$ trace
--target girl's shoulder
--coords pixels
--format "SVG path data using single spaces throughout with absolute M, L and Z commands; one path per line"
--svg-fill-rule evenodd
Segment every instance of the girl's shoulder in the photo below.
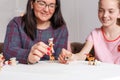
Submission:
M 96 33 L 97 31 L 97 33 L 101 32 L 101 28 L 94 28 L 92 32 L 92 33 Z
M 94 31 L 101 31 L 101 28 L 94 28 L 93 32 Z
M 101 28 L 94 28 L 91 32 L 90 34 L 93 35 L 101 35 L 102 33 L 102 32 Z

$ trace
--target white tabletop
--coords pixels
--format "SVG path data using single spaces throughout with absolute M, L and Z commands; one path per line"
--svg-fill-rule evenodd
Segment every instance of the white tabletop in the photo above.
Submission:
M 89 66 L 87 61 L 75 61 L 71 62 L 68 64 L 61 64 L 56 61 L 57 62 L 41 61 L 39 63 L 32 65 L 18 64 L 14 66 L 5 65 L 0 72 L 0 80 L 120 80 L 120 65 L 116 65 L 112 64 L 97 62 L 97 64 L 95 66 L 91 65 L 90 64 Z

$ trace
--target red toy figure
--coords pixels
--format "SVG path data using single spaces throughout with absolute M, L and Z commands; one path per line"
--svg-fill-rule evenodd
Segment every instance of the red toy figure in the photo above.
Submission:
M 54 46 L 53 42 L 53 38 L 51 38 L 48 40 L 49 44 L 48 53 L 47 53 L 49 56 L 51 61 L 54 61 L 55 59 L 53 55 L 54 51 L 53 46 Z
M 90 54 L 86 54 L 86 58 L 88 59 L 88 64 L 91 65 L 95 65 L 95 57 L 89 53 Z

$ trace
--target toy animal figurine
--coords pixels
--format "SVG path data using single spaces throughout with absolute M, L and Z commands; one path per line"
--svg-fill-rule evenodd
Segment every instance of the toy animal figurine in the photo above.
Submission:
M 10 59 L 10 60 L 5 61 L 5 59 L 3 55 L 4 54 L 0 54 L 0 71 L 4 65 L 16 65 L 18 62 L 15 57 L 11 58 Z
M 88 59 L 88 64 L 91 65 L 95 65 L 95 57 L 94 56 L 90 54 L 86 54 L 86 58 Z
M 16 65 L 18 62 L 15 57 L 11 57 L 13 58 L 10 58 L 10 60 L 5 61 L 5 64 L 8 65 Z
M 48 40 L 49 46 L 47 55 L 48 54 L 50 58 L 50 61 L 54 61 L 55 59 L 55 57 L 53 55 L 54 51 L 53 46 L 54 46 L 53 42 L 53 38 L 51 38 Z

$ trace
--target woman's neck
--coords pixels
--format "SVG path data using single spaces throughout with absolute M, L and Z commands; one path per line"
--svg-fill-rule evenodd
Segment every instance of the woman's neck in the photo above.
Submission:
M 47 22 L 37 22 L 37 29 L 46 29 L 51 26 L 49 25 L 51 24 L 50 21 L 45 21 Z

